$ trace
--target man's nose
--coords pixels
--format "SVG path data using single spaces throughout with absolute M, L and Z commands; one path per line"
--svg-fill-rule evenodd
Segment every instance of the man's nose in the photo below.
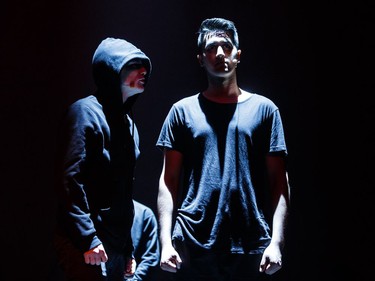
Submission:
M 143 66 L 140 70 L 140 72 L 144 77 L 147 73 L 147 69 L 144 67 Z
M 220 46 L 217 47 L 216 57 L 221 58 L 225 57 L 224 56 L 224 52 L 222 47 Z

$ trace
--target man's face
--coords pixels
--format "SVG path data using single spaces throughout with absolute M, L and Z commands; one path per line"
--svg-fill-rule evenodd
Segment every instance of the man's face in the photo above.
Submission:
M 216 35 L 215 34 L 207 37 L 202 54 L 199 58 L 201 63 L 206 69 L 209 74 L 214 76 L 225 77 L 232 73 L 236 67 L 239 59 L 240 52 L 233 44 L 231 40 L 228 36 Z
M 125 65 L 121 71 L 120 76 L 121 89 L 122 95 L 123 103 L 130 97 L 136 94 L 142 93 L 145 88 L 145 78 L 147 71 L 141 60 L 136 59 L 129 62 Z

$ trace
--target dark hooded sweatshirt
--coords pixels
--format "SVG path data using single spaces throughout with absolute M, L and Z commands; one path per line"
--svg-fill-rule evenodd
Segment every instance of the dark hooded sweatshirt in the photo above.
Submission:
M 77 248 L 84 252 L 102 243 L 106 249 L 120 253 L 128 257 L 132 254 L 133 246 L 130 233 L 134 214 L 134 208 L 132 200 L 132 192 L 135 164 L 136 160 L 139 155 L 139 141 L 137 128 L 128 114 L 139 95 L 135 95 L 129 98 L 123 104 L 120 83 L 120 71 L 129 61 L 136 58 L 141 59 L 147 69 L 146 84 L 151 70 L 151 63 L 148 57 L 139 49 L 130 43 L 121 39 L 107 38 L 100 43 L 93 57 L 93 74 L 97 89 L 94 94 L 79 100 L 72 104 L 67 111 L 62 128 L 58 174 L 58 189 L 59 199 L 57 228 L 59 233 L 68 237 Z

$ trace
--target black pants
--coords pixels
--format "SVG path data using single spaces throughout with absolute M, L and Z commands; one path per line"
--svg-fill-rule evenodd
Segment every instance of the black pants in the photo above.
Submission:
M 183 245 L 175 245 L 183 261 L 181 268 L 177 273 L 172 275 L 172 279 L 176 281 L 264 281 L 272 280 L 272 276 L 259 272 L 259 268 L 262 254 L 253 254 L 249 255 L 245 254 L 228 254 L 214 253 L 207 251 L 189 249 Z

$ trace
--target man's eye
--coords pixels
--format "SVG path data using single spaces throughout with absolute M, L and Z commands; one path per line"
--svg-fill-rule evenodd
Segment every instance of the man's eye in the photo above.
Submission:
M 216 51 L 218 47 L 219 46 L 223 49 L 223 51 L 227 53 L 227 52 L 231 52 L 233 48 L 234 47 L 230 44 L 222 44 L 222 45 L 210 45 L 205 48 L 205 52 L 209 53 L 213 52 L 217 52 Z
M 226 51 L 231 51 L 232 49 L 232 45 L 228 44 L 225 44 L 221 47 Z
M 127 66 L 129 69 L 138 69 L 142 67 L 142 64 L 138 64 L 134 63 L 135 64 L 131 64 Z

